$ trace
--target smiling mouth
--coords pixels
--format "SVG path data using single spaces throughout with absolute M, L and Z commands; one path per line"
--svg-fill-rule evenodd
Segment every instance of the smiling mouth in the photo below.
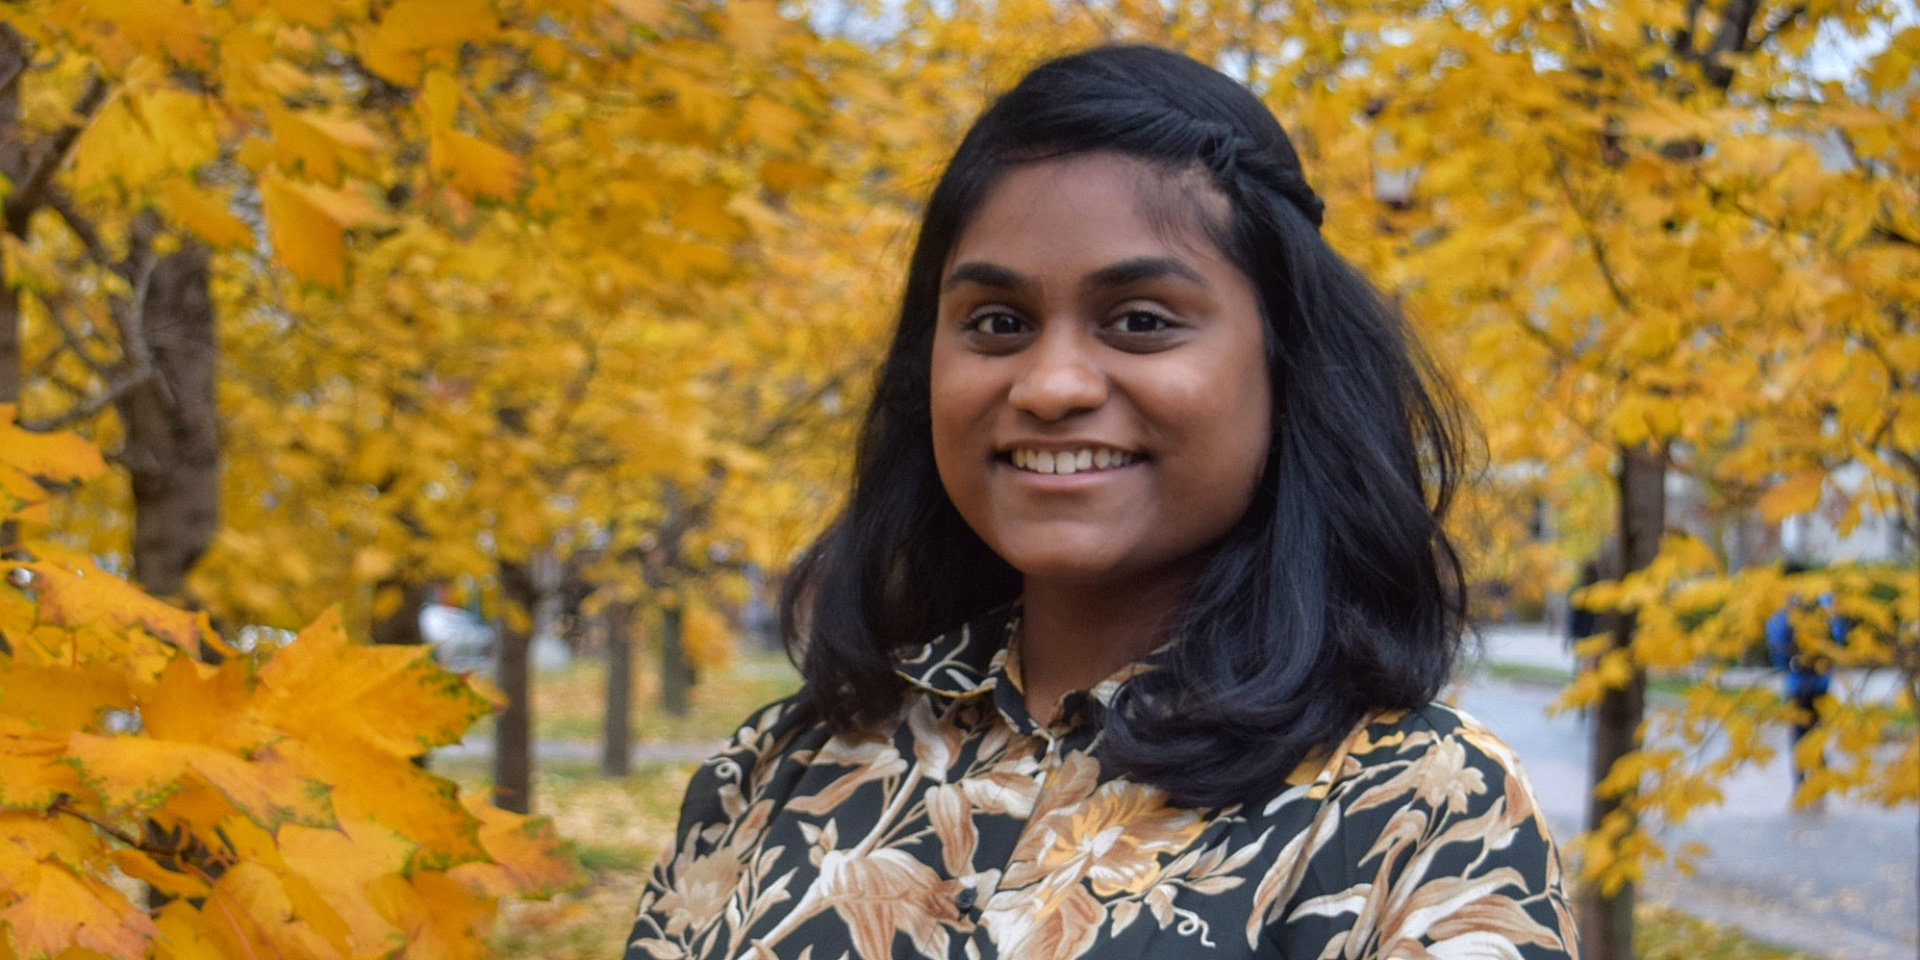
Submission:
M 1013 448 L 1002 456 L 1016 468 L 1024 471 L 1048 475 L 1066 475 L 1114 469 L 1130 465 L 1143 459 L 1139 454 L 1103 447 L 1088 447 L 1075 450 L 1050 451 L 1027 448 Z

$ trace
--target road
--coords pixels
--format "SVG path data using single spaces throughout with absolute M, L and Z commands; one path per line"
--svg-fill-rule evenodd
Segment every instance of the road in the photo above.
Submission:
M 1762 769 L 1748 769 L 1724 786 L 1725 804 L 1694 812 L 1684 824 L 1660 838 L 1671 850 L 1691 841 L 1707 847 L 1690 878 L 1669 867 L 1654 867 L 1642 889 L 1645 896 L 1715 922 L 1736 926 L 1756 937 L 1837 960 L 1910 960 L 1916 955 L 1916 862 L 1920 860 L 1920 811 L 1910 804 L 1892 810 L 1830 800 L 1817 811 L 1790 810 L 1791 776 L 1784 754 Z M 1583 821 L 1589 750 L 1585 720 L 1570 712 L 1548 717 L 1546 710 L 1558 692 L 1551 686 L 1491 679 L 1482 671 L 1464 685 L 1457 704 L 1489 726 L 1516 750 L 1558 837 L 1571 839 Z M 1558 641 L 1536 632 L 1497 631 L 1486 636 L 1485 661 L 1537 667 L 1568 667 Z

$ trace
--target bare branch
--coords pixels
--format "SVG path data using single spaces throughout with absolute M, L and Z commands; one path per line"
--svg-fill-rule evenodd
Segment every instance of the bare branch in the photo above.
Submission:
M 104 78 L 95 73 L 73 108 L 78 119 L 53 133 L 37 160 L 8 196 L 4 204 L 5 230 L 17 237 L 23 237 L 29 217 L 44 200 L 45 192 L 57 170 L 64 164 L 75 142 L 93 116 L 106 101 L 111 87 Z
M 83 421 L 113 403 L 129 391 L 154 379 L 155 371 L 151 346 L 146 339 L 145 312 L 152 276 L 159 260 L 149 249 L 144 249 L 138 264 L 130 303 L 118 303 L 112 311 L 120 330 L 125 369 L 107 388 L 84 403 L 78 404 L 55 417 L 22 423 L 23 428 L 41 432 L 59 429 Z
M 116 401 L 127 392 L 151 380 L 155 371 L 150 367 L 137 369 L 87 400 L 54 417 L 18 423 L 21 428 L 33 432 L 45 432 L 63 429 L 84 421 Z
M 1549 151 L 1554 156 L 1554 171 L 1570 209 L 1574 212 L 1592 251 L 1598 269 L 1616 305 L 1623 310 L 1633 310 L 1633 303 L 1613 270 L 1605 242 L 1599 235 L 1595 225 L 1581 205 L 1571 182 L 1564 156 L 1550 144 Z
M 95 373 L 104 376 L 110 376 L 112 369 L 108 363 L 94 359 L 84 346 L 86 337 L 72 327 L 59 303 L 47 303 L 47 313 L 62 334 L 63 341 L 82 362 Z
M 56 187 L 47 188 L 44 202 L 59 215 L 76 237 L 81 241 L 89 256 L 102 267 L 113 269 L 115 265 L 111 253 L 106 249 L 97 229 L 89 218 L 80 211 L 70 195 Z

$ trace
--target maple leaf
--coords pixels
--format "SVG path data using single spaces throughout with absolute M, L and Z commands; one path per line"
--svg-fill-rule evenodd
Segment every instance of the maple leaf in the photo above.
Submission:
M 20 568 L 31 573 L 30 587 L 41 623 L 75 630 L 96 626 L 119 632 L 142 630 L 181 649 L 196 649 L 202 641 L 224 648 L 211 628 L 206 614 L 184 611 L 150 595 L 87 560 L 74 565 L 49 562 L 21 563 Z
M 550 822 L 543 818 L 533 818 L 500 809 L 476 796 L 465 799 L 467 808 L 481 821 L 480 838 L 489 858 L 486 862 L 464 863 L 447 872 L 450 877 L 475 885 L 490 896 L 544 897 L 577 886 L 584 880 L 575 857 L 554 833 Z

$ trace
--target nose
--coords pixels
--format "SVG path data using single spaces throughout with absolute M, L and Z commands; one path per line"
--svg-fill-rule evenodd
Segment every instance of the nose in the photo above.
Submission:
M 1012 384 L 1008 399 L 1010 406 L 1044 421 L 1056 421 L 1077 413 L 1096 409 L 1106 402 L 1108 395 L 1108 379 L 1093 355 L 1094 346 L 1068 324 L 1049 324 L 1037 341 L 1027 351 L 1027 362 Z

